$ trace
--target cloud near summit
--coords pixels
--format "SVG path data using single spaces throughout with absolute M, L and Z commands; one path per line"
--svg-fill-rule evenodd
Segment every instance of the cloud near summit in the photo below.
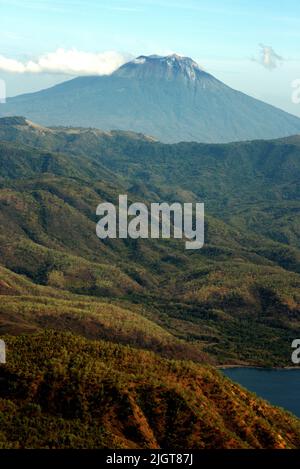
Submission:
M 93 53 L 81 51 L 74 49 L 67 50 L 59 47 L 55 52 L 46 53 L 35 60 L 25 61 L 20 61 L 0 55 L 0 70 L 13 73 L 46 73 L 76 75 L 108 75 L 130 59 L 130 57 L 114 51 L 108 51 L 100 53 Z
M 269 70 L 272 70 L 278 67 L 278 65 L 284 61 L 284 58 L 277 54 L 273 48 L 264 44 L 260 43 L 262 44 L 259 44 L 260 50 L 260 56 L 257 60 L 257 58 L 253 58 L 252 60 L 260 64 Z

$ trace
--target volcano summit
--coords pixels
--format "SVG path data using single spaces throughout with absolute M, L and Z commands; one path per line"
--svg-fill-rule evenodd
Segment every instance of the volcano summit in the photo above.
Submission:
M 279 109 L 248 96 L 229 87 L 202 69 L 192 59 L 175 55 L 163 57 L 155 55 L 138 57 L 122 66 L 109 76 L 79 77 L 39 92 L 23 95 L 8 99 L 6 104 L 0 106 L 0 116 L 22 115 L 42 125 L 53 126 L 61 125 L 99 128 L 103 130 L 129 130 L 146 134 L 165 142 L 194 141 L 212 143 L 219 143 L 242 140 L 278 138 L 300 133 L 300 119 Z

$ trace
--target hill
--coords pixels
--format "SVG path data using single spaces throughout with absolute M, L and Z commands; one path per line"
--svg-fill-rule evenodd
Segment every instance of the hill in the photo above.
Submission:
M 214 365 L 231 364 L 269 366 L 290 365 L 291 341 L 299 335 L 300 292 L 299 203 L 300 142 L 297 136 L 279 140 L 214 145 L 190 143 L 162 144 L 141 134 L 120 131 L 106 132 L 95 129 L 43 127 L 21 117 L 0 119 L 0 333 L 7 346 L 7 365 L 0 365 L 0 448 L 171 448 L 178 451 L 189 448 L 298 448 L 300 444 L 299 419 L 270 405 L 231 382 L 214 369 Z M 100 241 L 95 235 L 96 207 L 102 201 L 117 203 L 119 194 L 128 193 L 129 202 L 185 202 L 204 201 L 206 208 L 204 249 L 192 252 L 184 250 L 184 240 L 122 239 Z
M 2 171 L 0 185 L 1 226 L 0 247 L 1 262 L 5 269 L 3 308 L 3 330 L 13 333 L 14 327 L 19 331 L 40 329 L 42 324 L 72 330 L 88 337 L 118 340 L 156 351 L 170 357 L 169 338 L 181 358 L 183 352 L 201 362 L 208 354 L 212 362 L 278 366 L 290 364 L 290 343 L 299 333 L 299 235 L 297 214 L 299 210 L 299 145 L 296 139 L 216 145 L 191 144 L 167 145 L 152 141 L 142 135 L 120 132 L 107 133 L 90 129 L 42 128 L 22 118 L 0 120 L 0 159 Z M 206 205 L 206 236 L 204 249 L 188 254 L 180 240 L 108 240 L 101 243 L 95 235 L 95 208 L 101 200 L 116 203 L 119 193 L 128 193 L 129 201 L 204 201 Z M 141 331 L 121 334 L 118 321 L 108 321 L 111 302 L 118 308 L 139 314 L 134 323 L 141 322 Z M 46 307 L 34 300 L 19 297 L 29 294 L 53 298 Z M 153 323 L 151 338 L 143 340 L 145 318 Z M 71 321 L 66 313 L 67 308 L 89 318 Z M 102 320 L 88 312 L 101 311 Z M 83 295 L 85 304 L 78 309 L 78 302 Z M 22 287 L 24 277 L 30 285 Z
M 9 362 L 6 367 L 0 366 L 0 418 L 1 422 L 0 445 L 1 449 L 26 448 L 171 448 L 175 451 L 194 449 L 271 448 L 275 449 L 298 448 L 300 444 L 300 430 L 299 421 L 291 415 L 271 406 L 231 382 L 212 368 L 188 362 L 165 360 L 151 353 L 101 341 L 89 341 L 67 334 L 48 331 L 30 336 L 5 337 L 9 353 Z

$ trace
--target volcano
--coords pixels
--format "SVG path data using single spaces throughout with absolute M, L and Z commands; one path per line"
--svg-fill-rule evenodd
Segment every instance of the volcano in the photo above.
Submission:
M 223 143 L 234 141 L 280 138 L 300 133 L 300 119 L 279 109 L 255 99 L 226 85 L 202 69 L 192 59 L 174 54 L 164 57 L 156 55 L 138 57 L 122 66 L 109 76 L 78 77 L 45 90 L 8 99 L 5 105 L 0 106 L 0 116 L 23 116 L 42 125 L 51 126 L 93 127 L 105 130 L 129 130 L 151 136 L 163 142 L 195 141 L 209 143 Z

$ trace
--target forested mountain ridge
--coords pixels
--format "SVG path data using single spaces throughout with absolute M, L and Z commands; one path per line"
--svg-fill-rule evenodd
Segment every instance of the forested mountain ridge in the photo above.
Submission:
M 298 332 L 300 255 L 299 250 L 299 162 L 300 146 L 297 138 L 218 145 L 188 143 L 165 145 L 143 136 L 125 132 L 108 133 L 92 129 L 44 128 L 22 118 L 7 118 L 0 121 L 0 184 L 1 222 L 0 252 L 2 265 L 18 275 L 24 275 L 32 283 L 27 290 L 32 292 L 39 285 L 51 288 L 44 296 L 64 296 L 71 303 L 68 295 L 86 295 L 87 303 L 101 299 L 104 322 L 108 320 L 103 303 L 114 301 L 121 309 L 137 311 L 173 336 L 178 350 L 188 344 L 189 354 L 200 359 L 206 354 L 219 363 L 288 364 L 290 359 L 290 343 Z M 205 244 L 202 250 L 192 253 L 186 252 L 180 240 L 108 240 L 102 243 L 95 235 L 96 207 L 102 200 L 117 203 L 118 194 L 128 193 L 129 201 L 142 201 L 149 203 L 156 201 L 204 201 L 206 210 Z M 49 309 L 43 306 L 40 321 L 60 327 L 65 320 L 65 312 L 54 320 L 48 318 L 53 308 L 53 300 Z M 109 325 L 107 333 L 101 332 L 97 320 L 86 335 L 118 338 L 120 334 L 111 332 L 115 325 Z M 37 320 L 27 311 L 18 328 L 37 330 L 40 326 Z M 16 277 L 10 276 L 2 287 L 3 292 L 20 292 L 14 285 Z M 130 333 L 126 333 L 123 341 L 151 348 L 149 340 L 130 339 Z M 18 309 L 25 311 L 26 301 L 19 300 L 12 324 L 18 323 Z M 79 321 L 76 327 L 84 334 L 86 324 Z M 163 350 L 162 339 L 153 349 Z M 4 330 L 13 331 L 14 326 L 5 325 Z M 33 297 L 32 303 L 41 308 Z M 6 296 L 3 302 L 12 302 Z
M 160 448 L 181 451 L 196 449 L 294 449 L 300 446 L 300 433 L 299 420 L 262 400 L 231 382 L 211 367 L 186 361 L 166 360 L 152 353 L 102 341 L 91 341 L 66 333 L 45 331 L 31 336 L 5 337 L 10 354 L 10 360 L 6 367 L 0 366 L 0 417 L 2 424 L 0 439 L 0 447 L 8 449 L 39 448 L 53 449 L 72 448 L 156 449 Z

